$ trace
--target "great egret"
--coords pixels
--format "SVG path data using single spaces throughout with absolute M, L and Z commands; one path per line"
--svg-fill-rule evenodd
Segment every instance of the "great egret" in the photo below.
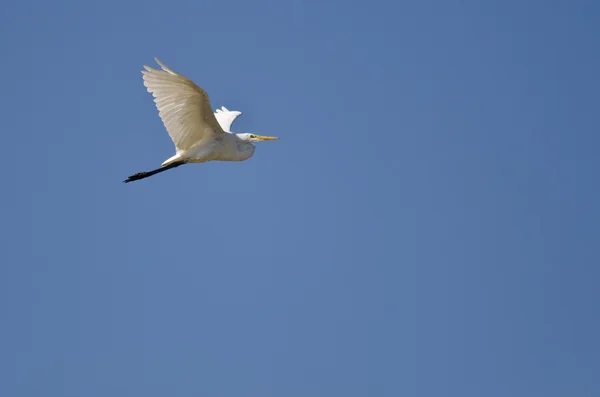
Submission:
M 245 161 L 254 154 L 255 148 L 253 142 L 272 140 L 277 140 L 277 137 L 263 136 L 247 133 L 236 134 L 230 131 L 230 127 L 237 117 L 242 113 L 238 111 L 231 111 L 223 106 L 213 114 L 208 94 L 191 80 L 174 71 L 161 62 L 158 58 L 154 58 L 163 70 L 158 70 L 145 65 L 142 72 L 144 84 L 149 92 L 153 94 L 155 103 L 161 118 L 175 146 L 176 154 L 162 163 L 161 168 L 146 172 L 142 172 L 129 176 L 124 182 L 126 183 L 145 178 L 187 163 L 201 163 L 209 161 Z

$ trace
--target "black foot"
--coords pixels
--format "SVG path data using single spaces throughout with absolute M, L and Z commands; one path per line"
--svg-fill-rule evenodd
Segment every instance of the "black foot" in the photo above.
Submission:
M 134 181 L 145 178 L 146 177 L 148 173 L 146 172 L 140 172 L 130 176 L 125 180 L 122 182 L 126 183 Z

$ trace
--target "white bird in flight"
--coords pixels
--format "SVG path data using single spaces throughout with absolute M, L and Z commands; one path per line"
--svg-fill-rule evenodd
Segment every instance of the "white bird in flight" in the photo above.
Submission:
M 163 70 L 158 70 L 145 65 L 142 72 L 144 83 L 148 91 L 153 94 L 155 103 L 161 118 L 175 146 L 176 154 L 163 162 L 160 168 L 146 172 L 142 172 L 129 176 L 124 182 L 126 183 L 145 178 L 187 163 L 201 163 L 209 161 L 244 161 L 251 157 L 255 150 L 254 142 L 279 139 L 277 137 L 263 136 L 247 133 L 231 133 L 230 128 L 235 119 L 243 113 L 236 111 L 231 111 L 223 106 L 213 114 L 208 94 L 191 80 L 174 71 L 161 62 L 158 58 L 154 58 Z

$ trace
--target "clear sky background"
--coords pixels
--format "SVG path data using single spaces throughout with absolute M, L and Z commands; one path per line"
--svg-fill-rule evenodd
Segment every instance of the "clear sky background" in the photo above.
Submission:
M 600 3 L 596 1 L 272 1 L 52 1 L 4 2 L 0 11 L 0 44 L 2 60 L 0 206 L 0 395 L 8 397 L 204 396 L 373 397 L 600 396 L 600 196 L 599 181 Z M 243 163 L 215 163 L 185 166 L 133 184 L 121 183 L 130 174 L 156 167 L 175 152 L 139 73 L 143 64 L 154 65 L 154 55 L 207 90 L 214 108 L 222 105 L 245 112 L 234 124 L 234 131 L 280 136 L 281 141 L 260 143 L 253 158 Z

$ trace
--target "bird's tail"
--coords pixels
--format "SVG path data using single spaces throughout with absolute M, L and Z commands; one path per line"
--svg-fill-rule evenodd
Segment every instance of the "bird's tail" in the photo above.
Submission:
M 170 169 L 175 168 L 186 163 L 185 161 L 177 161 L 160 168 L 153 170 L 145 172 L 140 172 L 130 176 L 122 182 L 127 183 L 146 178 L 159 173 L 166 171 Z

